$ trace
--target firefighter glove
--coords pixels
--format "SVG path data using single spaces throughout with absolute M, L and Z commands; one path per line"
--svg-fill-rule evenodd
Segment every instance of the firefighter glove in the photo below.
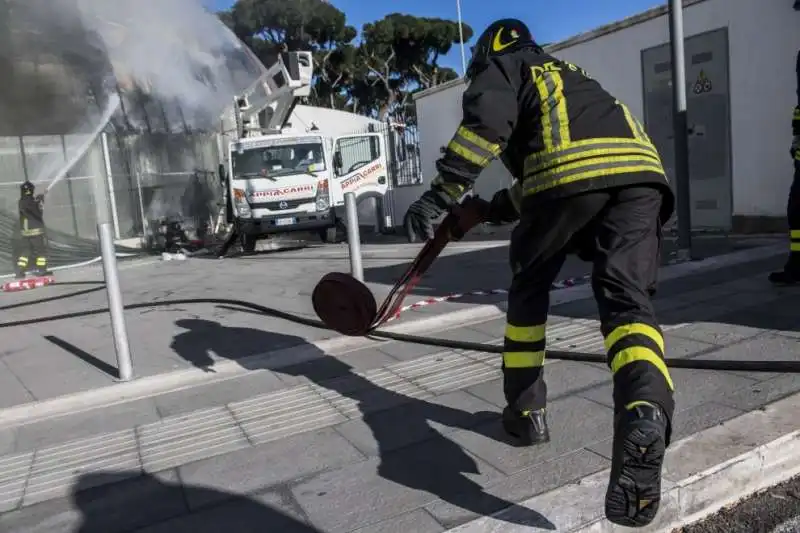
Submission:
M 516 222 L 519 218 L 519 212 L 517 207 L 512 200 L 509 189 L 504 189 L 495 193 L 490 203 L 487 218 L 487 222 L 498 225 Z
M 404 218 L 404 228 L 409 242 L 415 242 L 418 240 L 428 240 L 432 238 L 434 233 L 433 222 L 452 207 L 453 203 L 446 195 L 436 190 L 432 189 L 427 191 L 417 200 L 409 206 Z

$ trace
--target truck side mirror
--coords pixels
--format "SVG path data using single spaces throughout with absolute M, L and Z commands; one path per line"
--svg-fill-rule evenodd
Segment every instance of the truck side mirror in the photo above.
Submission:
M 337 173 L 341 170 L 343 166 L 343 162 L 341 153 L 340 151 L 336 151 L 334 155 L 334 167 L 337 172 Z

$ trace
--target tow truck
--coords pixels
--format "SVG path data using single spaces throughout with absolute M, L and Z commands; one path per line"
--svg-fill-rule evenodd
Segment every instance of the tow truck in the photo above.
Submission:
M 344 193 L 354 192 L 359 199 L 384 196 L 389 187 L 385 140 L 380 133 L 368 133 L 331 137 L 321 130 L 300 132 L 286 130 L 292 112 L 299 101 L 310 94 L 313 71 L 312 53 L 304 51 L 283 52 L 276 62 L 243 94 L 236 97 L 233 108 L 235 128 L 234 138 L 227 144 L 226 208 L 228 222 L 233 225 L 244 251 L 254 251 L 258 239 L 273 235 L 300 232 L 315 232 L 324 242 L 335 242 L 340 228 L 344 226 Z

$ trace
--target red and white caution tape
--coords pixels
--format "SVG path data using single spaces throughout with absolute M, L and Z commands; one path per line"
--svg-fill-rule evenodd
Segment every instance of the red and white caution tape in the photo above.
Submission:
M 51 276 L 45 276 L 41 277 L 31 278 L 6 282 L 2 286 L 2 290 L 5 292 L 15 292 L 44 287 L 55 283 L 55 278 Z
M 477 290 L 460 293 L 455 293 L 443 296 L 428 298 L 400 308 L 387 322 L 393 320 L 397 319 L 399 315 L 407 311 L 418 309 L 429 306 L 433 304 L 445 302 L 473 296 L 487 296 L 504 294 L 508 294 L 508 290 L 504 289 L 493 289 L 489 290 Z M 581 284 L 591 279 L 591 274 L 583 276 L 570 278 L 555 282 L 551 286 L 551 290 L 563 289 Z
M 472 296 L 487 296 L 504 294 L 508 294 L 508 290 L 504 289 L 492 289 L 490 290 L 477 290 L 460 293 L 455 293 L 438 297 L 434 297 L 419 301 L 401 308 L 387 322 L 397 319 L 399 315 L 405 312 L 422 308 L 438 303 L 446 302 Z M 587 274 L 583 276 L 569 278 L 554 282 L 551 286 L 551 290 L 555 290 L 567 288 L 583 284 L 587 282 L 591 279 L 591 274 Z M 672 265 L 685 261 L 676 259 L 672 259 L 666 262 L 667 265 Z

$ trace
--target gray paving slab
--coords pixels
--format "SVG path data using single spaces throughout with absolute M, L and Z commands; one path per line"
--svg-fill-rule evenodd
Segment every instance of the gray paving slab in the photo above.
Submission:
M 99 434 L 125 430 L 143 424 L 155 422 L 161 419 L 161 415 L 157 409 L 154 401 L 150 397 L 133 402 L 128 402 L 73 414 L 67 417 L 51 418 L 18 426 L 16 446 L 17 451 L 24 451 L 48 447 L 73 440 L 91 437 Z
M 16 533 L 47 533 L 79 531 L 89 533 L 124 533 L 186 512 L 182 489 L 175 473 L 162 473 L 159 477 L 141 476 L 139 472 L 123 472 L 88 474 L 80 477 L 69 496 L 0 515 L 0 530 Z
M 412 400 L 401 406 L 371 414 L 336 426 L 336 431 L 343 436 L 364 454 L 374 456 L 391 451 L 432 438 L 436 438 L 458 428 L 469 428 L 489 419 L 496 419 L 497 413 L 495 406 L 465 392 L 458 391 L 425 400 Z
M 520 502 L 611 466 L 610 461 L 586 449 L 577 451 L 536 465 L 516 473 L 488 486 L 483 493 L 474 494 L 477 500 L 466 508 L 440 500 L 424 506 L 426 510 L 440 523 L 448 528 L 452 528 L 479 517 L 491 514 L 505 508 L 504 502 Z M 545 516 L 541 516 L 534 527 L 545 529 L 553 526 Z
M 446 530 L 443 526 L 424 509 L 417 509 L 367 526 L 356 529 L 352 533 L 440 533 Z
M 363 349 L 355 350 L 335 357 L 331 357 L 319 352 L 321 359 L 315 359 L 307 362 L 276 368 L 275 372 L 279 379 L 286 384 L 293 385 L 302 383 L 317 382 L 321 380 L 345 376 L 354 372 L 371 370 L 396 363 L 397 359 L 372 347 Z
M 287 436 L 342 422 L 347 418 L 310 386 L 303 385 L 231 404 L 227 407 L 250 443 L 259 444 L 278 440 Z
M 30 473 L 34 458 L 34 452 L 31 451 L 7 456 L 0 458 L 0 467 L 3 474 L 3 479 L 0 483 L 0 513 L 15 509 L 22 503 L 27 481 Z
M 8 369 L 22 382 L 29 393 L 37 400 L 49 399 L 71 393 L 109 385 L 113 383 L 113 377 L 106 374 L 92 365 L 84 364 L 79 364 L 74 356 L 56 347 L 41 344 L 38 348 L 28 351 L 13 353 L 4 357 L 4 362 Z M 24 401 L 30 401 L 27 397 Z
M 551 434 L 551 442 L 531 448 L 518 448 L 513 445 L 503 431 L 498 418 L 477 426 L 471 430 L 459 430 L 447 435 L 450 439 L 464 449 L 472 453 L 507 475 L 511 475 L 521 470 L 567 454 L 590 444 L 610 437 L 612 433 L 613 413 L 611 409 L 588 400 L 575 397 L 571 397 L 552 402 L 548 406 L 548 422 Z
M 363 461 L 365 457 L 344 438 L 330 428 L 294 436 L 271 443 L 184 465 L 178 469 L 182 482 L 189 486 L 201 486 L 215 490 L 211 492 L 194 494 L 187 493 L 187 502 L 192 511 L 219 502 L 213 498 L 223 499 L 228 495 L 242 495 L 261 492 L 266 488 L 285 482 L 306 477 L 315 472 Z
M 695 340 L 703 343 L 721 346 L 725 346 L 760 335 L 765 331 L 761 328 L 752 327 L 741 325 L 732 326 L 723 322 L 719 322 L 693 321 L 690 327 L 680 328 L 671 332 L 667 337 L 670 337 Z
M 169 469 L 186 463 L 211 457 L 246 447 L 250 444 L 242 428 L 235 419 L 230 409 L 224 406 L 205 409 L 186 414 L 164 419 L 154 423 L 142 425 L 136 428 L 136 437 L 138 441 L 138 451 L 144 471 L 151 473 Z
M 286 491 L 277 491 L 245 497 L 216 492 L 206 487 L 192 487 L 185 484 L 176 488 L 188 497 L 197 497 L 203 499 L 222 500 L 219 504 L 173 518 L 142 529 L 137 529 L 135 533 L 218 533 L 223 530 L 238 533 L 262 533 L 266 532 L 295 533 L 320 533 L 317 529 L 312 527 L 302 516 L 298 516 L 295 508 L 286 502 Z
M 0 431 L 0 456 L 15 453 L 17 450 L 17 440 L 18 428 L 7 428 Z
M 754 360 L 759 361 L 800 360 L 800 340 L 776 334 L 766 333 L 719 349 L 711 353 L 704 354 L 704 358 L 712 360 L 718 360 L 722 359 L 736 361 Z M 734 371 L 730 374 L 744 376 L 757 380 L 764 380 L 771 379 L 780 375 L 775 373 Z
M 722 404 L 747 411 L 758 409 L 768 404 L 800 391 L 800 375 L 794 374 L 787 374 L 768 379 L 730 392 L 718 400 Z
M 200 385 L 160 395 L 152 399 L 159 414 L 165 417 L 185 413 L 199 409 L 213 407 L 247 399 L 257 395 L 275 391 L 287 386 L 275 373 L 268 370 L 258 370 L 226 381 Z
M 115 473 L 115 477 L 103 476 L 104 472 L 124 472 L 139 475 L 141 464 L 135 433 L 132 429 L 111 434 L 74 441 L 58 446 L 36 451 L 30 471 L 27 477 L 22 505 L 26 506 L 49 500 L 67 496 L 77 483 L 86 489 L 98 485 L 102 481 L 116 482 L 123 478 L 122 474 Z
M 444 437 L 411 446 L 368 460 L 311 476 L 293 485 L 292 492 L 314 525 L 328 533 L 348 532 L 361 525 L 377 522 L 415 509 L 438 498 L 460 505 L 469 505 L 469 494 L 482 491 L 483 484 L 502 477 L 501 473 Z
M 4 360 L 6 356 L 0 356 L 0 391 L 3 391 L 0 395 L 0 408 L 10 407 L 16 405 L 29 402 L 35 399 L 32 393 L 25 387 L 23 383 L 14 373 Z

